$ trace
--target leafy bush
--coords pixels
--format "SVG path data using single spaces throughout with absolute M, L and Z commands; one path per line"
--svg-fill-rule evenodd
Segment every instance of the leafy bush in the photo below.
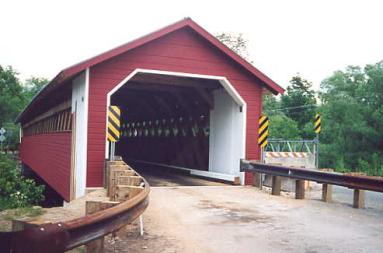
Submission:
M 299 132 L 299 130 L 296 122 L 292 119 L 283 114 L 276 114 L 269 117 L 270 121 L 270 125 L 269 129 L 271 138 L 276 139 L 280 138 L 283 139 L 288 139 L 292 140 L 296 139 L 300 139 Z
M 43 193 L 44 189 L 43 185 L 38 186 L 33 180 L 25 177 L 21 174 L 21 170 L 17 167 L 16 162 L 8 156 L 0 153 L 0 210 L 12 208 L 24 207 L 32 205 L 37 203 L 44 199 Z
M 16 150 L 18 149 L 19 137 L 19 127 L 17 124 L 8 122 L 6 123 L 0 124 L 1 126 L 5 128 L 6 132 L 5 134 L 6 138 L 3 144 L 3 149 L 6 150 Z

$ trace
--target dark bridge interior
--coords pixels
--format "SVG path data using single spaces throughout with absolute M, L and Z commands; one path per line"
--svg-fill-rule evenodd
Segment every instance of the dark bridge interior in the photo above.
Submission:
M 120 105 L 122 118 L 121 123 L 121 139 L 116 146 L 116 154 L 127 160 L 137 160 L 154 162 L 202 170 L 208 170 L 209 162 L 209 134 L 210 128 L 209 123 L 210 111 L 214 106 L 212 91 L 223 88 L 218 81 L 197 78 L 166 76 L 154 74 L 140 73 L 135 76 L 111 96 L 111 105 Z

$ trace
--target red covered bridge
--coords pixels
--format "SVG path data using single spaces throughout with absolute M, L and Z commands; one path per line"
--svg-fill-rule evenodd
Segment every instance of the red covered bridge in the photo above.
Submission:
M 192 20 L 188 18 L 63 70 L 38 94 L 18 118 L 22 128 L 21 150 L 21 162 L 40 176 L 67 201 L 84 195 L 86 188 L 103 186 L 104 162 L 108 158 L 109 146 L 106 136 L 107 116 L 106 112 L 109 105 L 119 105 L 122 112 L 122 137 L 116 146 L 116 153 L 127 160 L 137 160 L 172 165 L 192 169 L 198 174 L 224 178 L 240 177 L 242 183 L 248 183 L 252 178 L 239 172 L 240 158 L 255 159 L 259 158 L 259 150 L 256 143 L 258 126 L 257 122 L 262 110 L 262 94 L 267 91 L 277 94 L 282 93 L 283 89 L 262 73 L 228 48 Z

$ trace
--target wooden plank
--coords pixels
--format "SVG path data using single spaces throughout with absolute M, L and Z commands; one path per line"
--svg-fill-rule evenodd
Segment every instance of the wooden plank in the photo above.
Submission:
M 116 160 L 112 161 L 107 161 L 108 165 L 112 166 L 115 165 L 125 165 L 127 164 L 123 161 Z
M 115 201 L 86 201 L 86 214 L 92 214 L 99 211 L 104 210 L 108 208 L 112 207 L 119 204 L 121 202 Z
M 112 171 L 117 171 L 118 169 L 125 170 L 131 170 L 131 166 L 130 168 L 124 161 L 120 160 L 117 160 L 113 161 L 106 161 L 105 164 L 105 180 L 104 185 L 105 183 L 105 188 L 107 188 L 107 193 L 109 197 L 109 190 L 110 192 L 109 184 L 110 186 L 109 180 L 111 179 L 111 175 Z
M 115 196 L 116 186 L 118 183 L 117 181 L 119 177 L 123 177 L 136 176 L 136 172 L 135 171 L 130 169 L 130 167 L 121 161 L 117 163 L 115 162 L 112 163 L 108 161 L 107 170 L 109 170 L 107 178 L 108 176 L 107 196 L 109 197 L 113 200 L 115 200 Z
M 144 188 L 141 186 L 132 186 L 118 185 L 117 184 L 115 196 L 116 195 L 115 199 L 118 201 L 124 201 L 132 198 L 141 192 Z
M 141 177 L 139 176 L 122 176 L 117 178 L 117 185 L 122 185 L 135 186 L 139 186 L 142 181 Z
M 114 170 L 112 167 L 112 176 L 115 178 L 122 176 L 134 176 L 136 175 L 135 171 L 131 170 L 124 169 L 126 170 L 118 169 Z
M 114 161 L 118 161 L 123 162 L 123 160 L 121 156 L 114 156 Z

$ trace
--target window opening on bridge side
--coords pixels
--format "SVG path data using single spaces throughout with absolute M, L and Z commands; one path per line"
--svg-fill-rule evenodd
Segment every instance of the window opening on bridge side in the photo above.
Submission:
M 58 112 L 50 116 L 40 119 L 36 121 L 32 121 L 24 125 L 23 126 L 23 135 L 26 136 L 36 135 L 41 134 L 45 134 L 61 132 L 70 131 L 72 130 L 72 117 L 71 109 L 69 108 Z

